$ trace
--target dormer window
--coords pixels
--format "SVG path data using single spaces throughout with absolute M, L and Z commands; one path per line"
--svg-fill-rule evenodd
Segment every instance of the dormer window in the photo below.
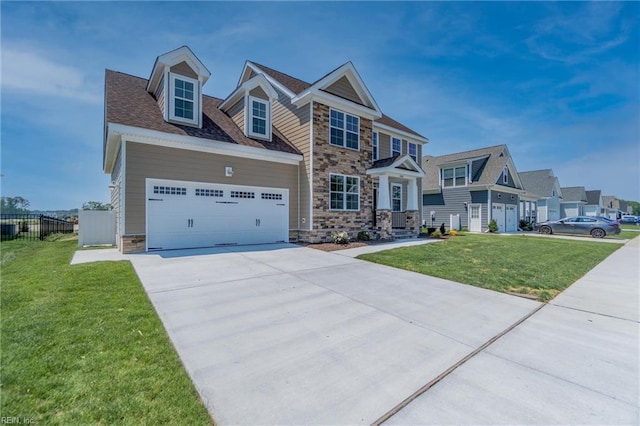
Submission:
M 190 124 L 198 124 L 199 105 L 197 103 L 199 99 L 198 86 L 198 81 L 188 77 L 171 73 L 170 79 L 171 85 L 170 110 L 170 114 L 169 118 L 174 121 L 184 122 Z
M 268 101 L 251 96 L 249 96 L 249 100 L 248 135 L 251 136 L 261 138 L 270 138 L 270 105 Z

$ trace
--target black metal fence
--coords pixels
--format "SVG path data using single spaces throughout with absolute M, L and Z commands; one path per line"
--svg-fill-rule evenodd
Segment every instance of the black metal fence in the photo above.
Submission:
M 0 232 L 2 241 L 15 239 L 38 240 L 42 240 L 51 234 L 58 233 L 72 233 L 74 230 L 74 223 L 69 221 L 43 215 L 35 214 L 0 214 Z

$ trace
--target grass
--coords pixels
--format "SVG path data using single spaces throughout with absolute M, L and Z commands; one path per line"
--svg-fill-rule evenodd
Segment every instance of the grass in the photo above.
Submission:
M 517 293 L 534 297 L 541 301 L 547 301 L 551 299 L 578 279 L 609 255 L 618 249 L 621 245 L 578 241 L 541 238 L 531 238 L 524 236 L 511 236 L 467 234 L 450 238 L 443 242 L 396 249 L 358 256 L 361 259 L 462 283 L 507 293 Z
M 129 262 L 107 262 L 70 266 L 69 262 L 77 245 L 76 238 L 64 237 L 56 241 L 10 241 L 1 243 L 2 286 L 0 293 L 2 322 L 1 397 L 0 410 L 3 416 L 17 417 L 41 424 L 166 424 L 170 423 L 209 424 L 213 422 L 188 377 L 134 271 Z

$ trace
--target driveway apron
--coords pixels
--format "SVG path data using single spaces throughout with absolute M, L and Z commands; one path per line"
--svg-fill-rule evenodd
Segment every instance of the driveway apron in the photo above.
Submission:
M 350 257 L 287 244 L 238 248 L 178 251 L 130 256 L 131 260 L 187 371 L 214 418 L 221 424 L 370 424 L 455 363 L 538 307 L 537 302 L 357 260 Z

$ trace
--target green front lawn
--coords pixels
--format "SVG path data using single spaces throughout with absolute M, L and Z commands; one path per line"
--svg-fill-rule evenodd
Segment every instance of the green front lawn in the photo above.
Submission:
M 58 241 L 28 242 L 17 240 L 1 243 L 2 283 L 0 294 L 2 323 L 1 396 L 0 410 L 3 417 L 17 417 L 41 424 L 209 424 L 213 422 L 188 377 L 155 311 L 129 262 L 107 262 L 70 266 L 70 262 L 78 240 L 64 237 Z
M 450 238 L 446 241 L 423 245 L 396 249 L 358 256 L 360 259 L 502 292 L 523 294 L 537 297 L 541 301 L 549 300 L 565 289 L 621 246 L 617 244 L 516 236 L 466 234 Z

